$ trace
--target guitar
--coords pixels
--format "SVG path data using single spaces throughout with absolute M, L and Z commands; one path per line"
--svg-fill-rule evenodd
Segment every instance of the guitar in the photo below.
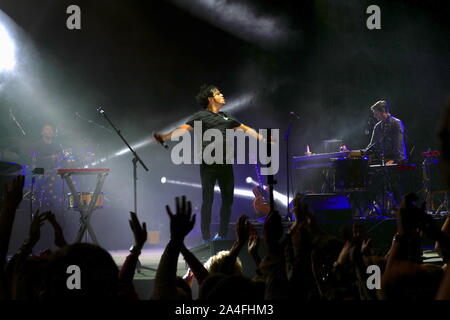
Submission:
M 258 185 L 253 187 L 252 190 L 255 196 L 255 198 L 253 201 L 253 207 L 255 211 L 255 213 L 259 216 L 266 216 L 270 213 L 269 196 L 264 186 L 260 172 L 260 167 L 258 163 L 256 163 L 255 166 L 257 176 L 258 180 Z

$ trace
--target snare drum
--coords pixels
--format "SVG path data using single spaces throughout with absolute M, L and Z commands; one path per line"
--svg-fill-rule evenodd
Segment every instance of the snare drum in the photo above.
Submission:
M 78 195 L 80 195 L 80 200 L 82 205 L 85 206 L 89 205 L 90 202 L 93 196 L 93 192 L 78 192 Z M 101 208 L 103 207 L 103 203 L 104 197 L 103 193 L 100 193 L 94 206 L 95 209 Z M 69 205 L 69 209 L 80 209 L 76 206 L 74 196 L 70 193 L 68 195 Z
M 369 162 L 367 158 L 358 158 L 354 159 L 350 158 L 341 158 L 333 161 L 334 175 L 334 187 L 335 191 L 346 192 L 365 190 L 367 187 L 367 179 L 369 166 Z

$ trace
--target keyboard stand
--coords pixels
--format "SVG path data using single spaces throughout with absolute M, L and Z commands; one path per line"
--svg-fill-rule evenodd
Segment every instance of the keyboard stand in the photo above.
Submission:
M 80 227 L 76 237 L 75 242 L 81 242 L 84 235 L 87 232 L 91 238 L 94 244 L 99 245 L 97 238 L 91 225 L 90 224 L 90 220 L 92 213 L 95 209 L 95 205 L 100 194 L 105 180 L 109 172 L 109 169 L 92 170 L 74 169 L 62 169 L 58 170 L 58 174 L 65 180 L 74 198 L 75 207 L 76 208 L 72 209 L 80 212 Z M 72 180 L 72 174 L 97 174 L 97 183 L 92 197 L 88 203 L 82 203 L 81 199 L 81 195 L 82 194 L 78 193 Z

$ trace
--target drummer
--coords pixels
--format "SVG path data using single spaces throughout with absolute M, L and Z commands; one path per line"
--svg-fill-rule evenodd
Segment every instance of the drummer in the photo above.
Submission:
M 61 161 L 63 153 L 62 149 L 58 144 L 54 142 L 54 126 L 46 124 L 42 127 L 41 134 L 41 139 L 37 141 L 33 144 L 33 159 L 32 168 L 43 168 L 44 170 L 43 174 L 36 175 L 35 194 L 39 204 L 37 205 L 41 210 L 51 210 L 55 213 L 62 209 L 63 197 L 61 181 L 58 178 L 56 169 L 57 169 Z
M 62 155 L 62 148 L 53 141 L 54 137 L 54 130 L 53 126 L 47 124 L 42 127 L 41 134 L 41 139 L 35 142 L 33 150 L 33 166 L 35 167 L 47 169 L 55 168 L 57 161 Z

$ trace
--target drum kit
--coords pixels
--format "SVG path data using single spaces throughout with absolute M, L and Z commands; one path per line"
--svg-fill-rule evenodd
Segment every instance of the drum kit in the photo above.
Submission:
M 84 168 L 90 166 L 98 160 L 98 145 L 93 147 L 92 144 L 83 139 L 77 140 L 58 137 L 57 149 L 59 153 L 41 158 L 38 152 L 39 147 L 37 143 L 25 138 L 10 137 L 0 139 L 0 160 L 2 164 L 0 175 L 5 176 L 9 171 L 13 170 L 15 174 L 19 173 L 25 175 L 24 200 L 31 202 L 30 207 L 57 210 L 66 209 L 73 210 L 77 210 L 73 194 L 64 192 L 64 184 L 61 179 L 58 179 L 57 170 L 62 169 Z M 80 192 L 81 202 L 88 203 L 92 197 L 93 192 Z M 96 203 L 95 208 L 101 208 L 103 205 L 104 195 L 100 194 Z M 82 177 L 73 182 L 84 187 Z

